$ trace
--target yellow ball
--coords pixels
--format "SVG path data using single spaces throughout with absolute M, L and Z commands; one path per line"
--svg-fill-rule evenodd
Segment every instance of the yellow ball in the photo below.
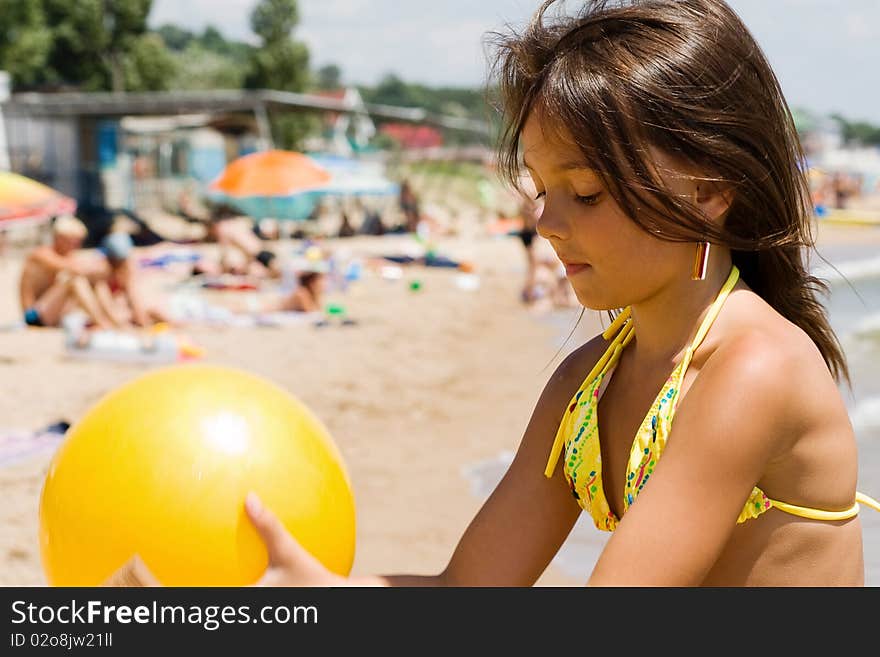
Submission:
M 300 543 L 332 571 L 347 576 L 354 560 L 355 506 L 349 478 L 340 453 L 325 427 L 305 405 L 275 384 L 240 370 L 189 363 L 155 370 L 116 389 L 95 404 L 71 429 L 54 457 L 45 480 L 40 501 L 40 546 L 44 572 L 50 586 L 98 586 L 137 553 L 162 584 L 170 586 L 237 586 L 255 583 L 267 566 L 267 551 L 243 509 L 246 492 L 254 490 Z

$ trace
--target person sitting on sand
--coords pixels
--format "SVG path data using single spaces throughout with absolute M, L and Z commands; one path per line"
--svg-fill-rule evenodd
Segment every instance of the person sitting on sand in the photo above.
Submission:
M 286 294 L 263 304 L 259 311 L 264 313 L 279 312 L 322 312 L 324 305 L 324 295 L 326 288 L 329 267 L 325 261 L 313 261 L 305 264 L 299 268 L 296 278 L 296 286 L 293 290 Z
M 120 327 L 148 327 L 158 323 L 171 324 L 175 323 L 166 311 L 157 305 L 148 303 L 144 296 L 142 286 L 137 274 L 136 266 L 131 257 L 133 242 L 129 234 L 122 232 L 111 232 L 102 241 L 100 249 L 106 257 L 105 275 L 95 282 L 95 292 L 102 309 L 113 318 L 115 324 Z
M 102 308 L 95 295 L 92 282 L 100 273 L 99 266 L 77 256 L 87 234 L 87 228 L 80 220 L 71 215 L 57 217 L 52 226 L 53 240 L 51 244 L 38 246 L 31 250 L 25 258 L 19 285 L 20 302 L 25 322 L 30 327 L 59 327 L 64 316 L 77 309 L 84 311 L 95 325 L 102 328 L 114 328 L 115 322 Z
M 280 278 L 282 273 L 276 252 L 266 248 L 253 229 L 253 225 L 234 214 L 234 210 L 226 206 L 222 205 L 213 208 L 208 226 L 208 240 L 216 242 L 221 248 L 219 269 L 223 272 L 265 278 Z M 193 269 L 193 274 L 212 273 L 207 263 L 201 263 Z
M 288 296 L 284 298 L 280 309 L 285 311 L 304 312 L 320 312 L 322 308 L 322 300 L 324 291 L 326 287 L 326 273 L 319 271 L 303 271 L 298 276 L 298 285 Z

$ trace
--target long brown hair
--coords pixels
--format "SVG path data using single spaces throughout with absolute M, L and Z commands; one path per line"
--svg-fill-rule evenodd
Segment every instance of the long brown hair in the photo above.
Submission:
M 741 20 L 723 0 L 588 0 L 577 16 L 548 15 L 556 0 L 546 0 L 524 30 L 491 34 L 496 53 L 493 69 L 503 126 L 499 146 L 499 169 L 514 187 L 522 169 L 519 138 L 530 112 L 541 111 L 543 128 L 575 142 L 588 165 L 600 173 L 607 188 L 629 218 L 646 231 L 668 241 L 707 241 L 728 246 L 745 282 L 783 316 L 804 330 L 817 346 L 836 381 L 849 377 L 845 356 L 817 295 L 830 292 L 827 283 L 810 275 L 805 255 L 814 245 L 811 202 L 804 155 L 792 117 L 778 81 L 762 51 Z M 670 192 L 661 180 L 646 146 L 652 146 L 707 174 L 706 179 L 730 191 L 733 199 L 721 228 L 711 225 L 694 204 Z

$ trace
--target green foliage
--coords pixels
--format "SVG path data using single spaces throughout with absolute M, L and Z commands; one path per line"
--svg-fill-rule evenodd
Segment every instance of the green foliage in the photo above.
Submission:
M 0 30 L 0 66 L 11 71 L 16 85 L 73 85 L 88 90 L 124 89 L 127 79 L 138 80 L 139 85 L 156 83 L 156 71 L 162 69 L 162 63 L 144 68 L 143 54 L 156 51 L 157 44 L 139 41 L 147 31 L 147 22 L 152 0 L 8 0 L 1 0 L 0 11 L 3 26 Z
M 87 91 L 109 90 L 111 83 L 111 74 L 107 59 L 110 49 L 109 38 L 103 25 L 100 0 L 81 0 L 75 3 L 68 3 L 61 0 L 44 0 L 45 19 L 52 31 L 52 45 L 44 77 L 39 82 L 56 82 L 77 86 Z
M 156 31 L 168 48 L 174 51 L 184 51 L 196 37 L 193 32 L 172 24 L 165 24 L 158 28 Z
M 171 89 L 207 90 L 214 89 L 239 89 L 245 86 L 245 80 L 250 68 L 250 59 L 253 46 L 247 43 L 227 40 L 215 27 L 209 26 L 199 35 L 171 24 L 166 24 L 155 30 L 168 47 L 175 62 L 175 73 L 167 87 Z
M 249 44 L 242 42 L 227 40 L 214 26 L 207 26 L 201 35 L 172 24 L 165 24 L 155 30 L 162 38 L 168 48 L 177 53 L 185 52 L 190 47 L 195 46 L 204 51 L 230 58 L 239 64 L 244 63 L 253 47 Z
M 365 102 L 372 103 L 411 107 L 421 107 L 424 99 L 423 89 L 417 85 L 409 85 L 394 74 L 386 74 L 375 88 L 360 87 L 360 93 Z
M 276 147 L 291 150 L 303 150 L 303 141 L 306 137 L 320 133 L 321 121 L 318 115 L 311 113 L 285 113 L 271 116 L 270 120 L 273 139 Z
M 205 29 L 200 39 L 201 44 L 208 50 L 224 54 L 227 44 L 227 42 L 219 31 L 212 26 L 205 27 Z
M 341 86 L 343 75 L 338 65 L 330 64 L 310 73 L 308 48 L 291 36 L 300 19 L 296 0 L 259 0 L 250 16 L 251 27 L 261 40 L 260 46 L 228 40 L 214 27 L 208 26 L 199 34 L 169 23 L 151 32 L 146 25 L 153 0 L 0 0 L 0 68 L 11 72 L 14 88 L 74 87 L 85 91 L 128 90 L 263 88 L 299 92 L 315 89 L 333 89 Z M 423 108 L 435 113 L 486 120 L 492 117 L 483 90 L 463 88 L 435 88 L 406 82 L 390 73 L 376 87 L 359 87 L 365 102 Z M 270 117 L 279 145 L 291 148 L 308 133 L 321 131 L 317 114 L 288 114 Z M 468 133 L 444 130 L 447 144 L 474 141 Z
M 45 22 L 41 0 L 0 0 L 0 14 L 3 18 L 0 22 L 0 68 L 11 74 L 13 86 L 28 86 L 40 81 L 50 52 L 52 36 Z
M 315 74 L 315 84 L 318 90 L 331 90 L 338 89 L 341 85 L 342 75 L 340 67 L 334 64 L 329 64 L 318 69 Z
M 400 151 L 400 146 L 397 140 L 386 134 L 379 132 L 370 140 L 370 147 L 377 150 L 388 151 Z
M 425 85 L 407 83 L 394 74 L 388 74 L 374 87 L 359 86 L 360 94 L 366 103 L 408 107 L 421 107 L 432 113 L 469 118 L 482 121 L 493 121 L 495 113 L 487 101 L 487 91 L 482 89 L 446 87 L 430 87 Z M 472 133 L 458 130 L 442 129 L 445 144 L 456 145 L 488 141 L 488 138 L 476 138 Z
M 388 74 L 374 87 L 360 86 L 359 90 L 365 102 L 410 107 L 423 107 L 429 111 L 444 114 L 450 114 L 483 120 L 487 119 L 490 112 L 485 91 L 481 89 L 445 87 L 430 87 L 425 85 L 407 83 L 394 74 Z
M 192 90 L 231 89 L 238 89 L 242 88 L 247 71 L 247 64 L 228 56 L 207 50 L 199 40 L 192 40 L 186 48 L 181 52 L 172 53 L 176 66 L 175 74 L 169 85 L 169 89 Z
M 260 88 L 300 92 L 304 90 L 309 80 L 309 72 L 308 68 L 309 54 L 305 45 L 289 39 L 267 44 L 262 47 L 253 50 L 250 57 L 250 70 L 244 84 L 249 88 Z
M 169 89 L 175 78 L 178 62 L 168 51 L 162 38 L 157 34 L 143 34 L 135 40 L 124 62 L 125 89 L 131 91 L 152 91 Z
M 835 114 L 830 117 L 840 125 L 844 141 L 849 144 L 856 144 L 872 146 L 880 146 L 880 126 L 863 121 L 850 121 L 838 114 Z
M 289 39 L 294 27 L 300 22 L 296 0 L 261 0 L 251 13 L 251 25 L 253 32 L 261 38 L 264 45 L 275 44 Z
M 306 45 L 296 41 L 290 36 L 299 19 L 296 0 L 260 0 L 251 14 L 251 25 L 253 30 L 262 40 L 261 46 L 250 51 L 249 70 L 244 83 L 247 88 L 260 88 L 303 93 L 310 84 L 309 55 Z M 298 150 L 305 137 L 320 130 L 320 121 L 314 114 L 286 113 L 270 117 L 273 139 L 278 147 Z

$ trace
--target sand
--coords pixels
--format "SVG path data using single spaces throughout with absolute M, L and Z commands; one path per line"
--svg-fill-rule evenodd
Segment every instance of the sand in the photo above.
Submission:
M 316 328 L 308 324 L 268 328 L 189 326 L 185 333 L 205 350 L 204 362 L 243 368 L 276 382 L 303 400 L 327 425 L 340 448 L 351 475 L 358 512 L 357 549 L 353 573 L 436 573 L 444 567 L 462 533 L 483 502 L 463 473 L 468 466 L 516 449 L 540 390 L 562 357 L 582 339 L 600 328 L 598 316 L 587 312 L 571 342 L 561 343 L 558 325 L 528 311 L 518 300 L 525 262 L 520 241 L 511 237 L 445 237 L 437 243 L 442 254 L 472 263 L 479 280 L 478 290 L 460 288 L 453 269 L 409 267 L 400 280 L 387 280 L 371 272 L 331 299 L 343 304 L 357 325 Z M 53 329 L 8 330 L 0 336 L 0 366 L 4 383 L 0 406 L 0 430 L 36 429 L 61 419 L 75 421 L 102 395 L 154 366 L 71 360 L 65 356 L 62 331 Z M 0 585 L 44 585 L 37 534 L 39 495 L 51 454 L 46 453 L 16 464 L 0 467 Z M 21 254 L 13 248 L 0 263 L 0 324 L 17 320 L 16 290 Z M 411 237 L 388 236 L 331 241 L 330 246 L 358 254 L 398 253 L 413 246 Z M 831 225 L 820 230 L 821 243 L 880 243 L 880 229 Z M 539 581 L 539 585 L 580 585 L 551 565 Z M 158 289 L 181 276 L 181 272 L 149 272 Z M 416 292 L 409 288 L 413 279 L 422 284 Z M 579 312 L 570 310 L 572 327 Z
M 524 308 L 518 299 L 524 263 L 521 243 L 514 237 L 478 239 L 448 238 L 437 243 L 443 255 L 473 263 L 480 288 L 473 290 L 459 288 L 454 270 L 410 266 L 398 281 L 367 272 L 346 291 L 327 298 L 343 304 L 357 325 L 316 328 L 309 324 L 260 328 L 187 326 L 186 335 L 205 350 L 203 362 L 243 368 L 272 380 L 302 399 L 328 426 L 348 465 L 356 498 L 358 521 L 355 573 L 386 572 L 435 573 L 444 567 L 463 531 L 482 503 L 463 473 L 463 467 L 516 448 L 542 386 L 558 362 L 556 329 Z M 73 423 L 106 392 L 155 366 L 75 360 L 66 357 L 61 329 L 19 329 L 0 334 L 0 364 L 6 384 L 0 402 L 0 431 L 37 429 L 63 418 Z M 45 454 L 0 469 L 0 585 L 44 585 L 38 545 L 38 497 L 51 455 Z M 15 292 L 21 254 L 9 251 L 0 268 L 0 324 L 18 319 Z M 412 237 L 388 236 L 341 239 L 330 247 L 365 254 L 400 253 L 414 246 Z M 145 269 L 158 290 L 182 275 Z M 551 567 L 540 583 L 572 584 Z M 206 293 L 217 304 L 247 292 Z M 409 287 L 415 279 L 422 285 L 416 292 Z

